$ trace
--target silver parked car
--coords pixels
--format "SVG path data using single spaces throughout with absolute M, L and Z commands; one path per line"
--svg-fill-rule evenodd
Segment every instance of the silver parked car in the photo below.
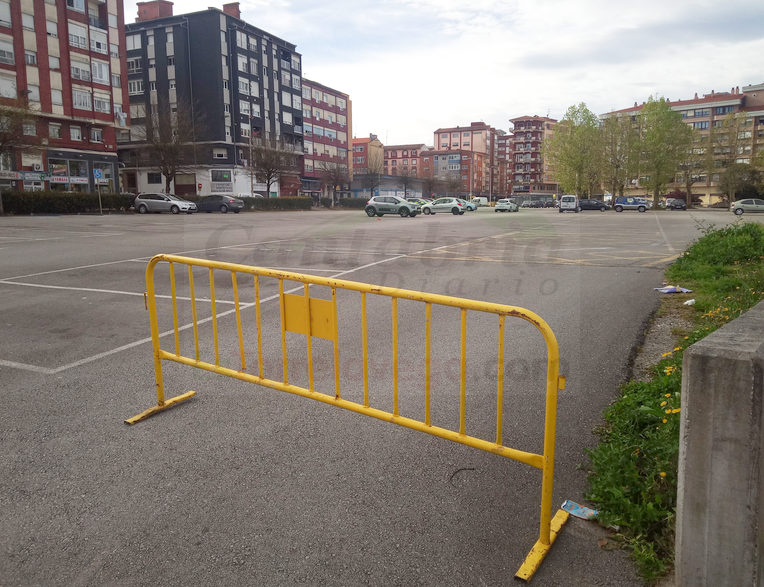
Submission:
M 458 198 L 444 197 L 422 206 L 422 210 L 425 215 L 436 214 L 434 213 L 442 212 L 446 213 L 450 212 L 455 215 L 462 215 L 466 212 L 466 207 Z
M 760 212 L 764 212 L 764 200 L 760 199 L 745 199 L 732 202 L 731 209 L 735 214 L 739 216 L 745 213 Z
M 169 212 L 176 214 L 183 212 L 190 214 L 197 211 L 197 207 L 195 203 L 180 198 L 172 194 L 158 193 L 144 193 L 136 196 L 133 205 L 137 212 L 143 214 L 150 212 Z
M 379 216 L 380 217 L 386 214 L 397 214 L 403 217 L 415 217 L 421 212 L 422 206 L 415 202 L 394 196 L 374 196 L 368 200 L 365 210 L 369 217 Z

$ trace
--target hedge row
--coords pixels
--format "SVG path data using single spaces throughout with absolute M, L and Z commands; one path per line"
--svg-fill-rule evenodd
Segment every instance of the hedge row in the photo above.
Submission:
M 3 208 L 5 213 L 22 215 L 33 214 L 62 214 L 95 213 L 99 212 L 99 198 L 97 193 L 90 193 L 51 191 L 26 192 L 18 191 L 4 191 L 2 195 Z M 246 209 L 257 210 L 310 210 L 313 202 L 312 198 L 306 197 L 284 197 L 280 198 L 244 198 Z M 127 211 L 131 209 L 135 195 L 125 194 L 102 193 L 101 198 L 101 206 L 104 211 Z M 189 195 L 182 198 L 195 202 L 201 200 L 201 196 Z
M 365 198 L 342 198 L 338 200 L 338 206 L 346 208 L 365 208 L 368 200 Z
M 78 213 L 99 212 L 99 198 L 97 193 L 91 193 L 48 191 L 26 192 L 18 191 L 4 191 L 2 197 L 4 212 L 11 214 L 71 214 Z M 134 196 L 126 194 L 101 193 L 101 205 L 104 211 L 124 211 L 129 209 L 132 204 Z
M 243 198 L 247 209 L 256 210 L 310 210 L 313 204 L 313 199 L 309 197 L 281 197 L 277 198 Z

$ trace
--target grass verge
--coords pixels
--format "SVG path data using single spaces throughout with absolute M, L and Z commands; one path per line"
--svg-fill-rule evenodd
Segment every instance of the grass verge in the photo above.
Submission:
M 749 309 L 764 298 L 764 226 L 755 223 L 738 222 L 716 230 L 714 225 L 699 224 L 703 236 L 692 243 L 666 272 L 667 281 L 693 290 L 694 306 L 682 306 L 694 324 L 693 330 L 679 339 L 652 368 L 651 378 L 646 381 L 630 381 L 622 386 L 620 396 L 604 413 L 605 425 L 598 431 L 602 441 L 589 454 L 591 461 L 589 499 L 598 505 L 600 523 L 607 527 L 617 527 L 618 537 L 630 550 L 644 581 L 651 586 L 673 566 L 681 394 L 682 360 L 685 349 Z

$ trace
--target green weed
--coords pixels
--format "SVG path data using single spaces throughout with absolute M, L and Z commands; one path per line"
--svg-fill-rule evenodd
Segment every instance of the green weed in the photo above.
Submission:
M 599 506 L 599 522 L 608 527 L 618 526 L 644 581 L 650 585 L 672 568 L 674 552 L 674 529 L 676 505 L 682 358 L 684 350 L 755 305 L 764 298 L 764 227 L 757 224 L 737 223 L 724 228 L 701 225 L 703 236 L 691 245 L 666 272 L 667 281 L 691 289 L 696 300 L 692 315 L 696 327 L 664 353 L 662 360 L 652 368 L 652 379 L 648 381 L 632 381 L 622 386 L 620 398 L 605 411 L 606 425 L 597 431 L 602 441 L 589 454 L 591 460 L 590 489 L 587 497 Z

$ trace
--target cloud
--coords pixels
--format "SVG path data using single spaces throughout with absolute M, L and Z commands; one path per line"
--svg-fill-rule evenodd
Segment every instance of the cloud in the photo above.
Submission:
M 723 6 L 707 0 L 644 0 L 638 4 L 606 0 L 534 0 L 321 0 L 246 0 L 240 3 L 245 21 L 297 45 L 307 77 L 349 94 L 354 106 L 354 132 L 361 137 L 373 132 L 393 143 L 432 142 L 433 131 L 441 126 L 462 125 L 481 120 L 507 131 L 510 117 L 538 114 L 561 118 L 570 105 L 585 102 L 596 114 L 626 107 L 656 94 L 676 99 L 764 80 L 757 55 L 764 55 L 764 4 L 759 0 L 728 0 Z M 182 11 L 206 10 L 210 0 L 183 0 Z M 125 2 L 127 14 L 135 14 L 135 2 Z

